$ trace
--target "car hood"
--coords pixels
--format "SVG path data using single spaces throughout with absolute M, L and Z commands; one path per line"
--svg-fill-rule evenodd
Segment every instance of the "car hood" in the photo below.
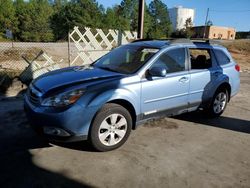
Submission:
M 38 89 L 42 92 L 45 93 L 50 90 L 58 88 L 67 87 L 76 84 L 82 84 L 86 82 L 89 82 L 97 80 L 101 80 L 110 78 L 121 77 L 123 74 L 118 73 L 97 68 L 90 66 L 79 66 L 77 67 L 73 67 L 61 69 L 47 73 L 39 77 L 32 82 L 32 85 Z

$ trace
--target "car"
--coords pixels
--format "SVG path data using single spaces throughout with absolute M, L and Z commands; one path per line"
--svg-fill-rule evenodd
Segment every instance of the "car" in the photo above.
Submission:
M 90 65 L 69 67 L 49 72 L 32 81 L 24 98 L 24 108 L 31 126 L 40 134 L 50 140 L 65 142 L 88 140 L 97 151 L 109 151 L 117 148 L 124 144 L 132 131 L 148 120 L 164 116 L 173 116 L 188 112 L 199 110 L 212 117 L 218 117 L 225 111 L 227 104 L 233 96 L 238 93 L 240 86 L 240 67 L 233 59 L 227 49 L 222 46 L 211 41 L 196 41 L 180 39 L 178 40 L 139 40 L 116 48 Z

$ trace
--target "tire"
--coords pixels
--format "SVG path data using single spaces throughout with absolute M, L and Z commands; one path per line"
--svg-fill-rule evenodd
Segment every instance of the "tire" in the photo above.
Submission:
M 228 95 L 228 91 L 225 89 L 218 89 L 215 93 L 213 97 L 211 102 L 207 111 L 208 111 L 208 115 L 211 117 L 218 117 L 225 111 L 228 101 L 229 97 Z
M 132 128 L 132 119 L 130 114 L 127 109 L 117 104 L 111 103 L 107 103 L 98 111 L 91 126 L 90 133 L 90 138 L 89 138 L 92 145 L 97 151 L 108 151 L 113 150 L 120 147 L 121 146 L 125 143 L 129 136 Z

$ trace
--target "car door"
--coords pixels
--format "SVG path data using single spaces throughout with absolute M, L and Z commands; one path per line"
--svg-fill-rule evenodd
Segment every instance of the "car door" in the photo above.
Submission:
M 162 112 L 165 114 L 175 114 L 187 109 L 188 100 L 189 80 L 189 73 L 187 69 L 186 50 L 185 48 L 175 47 L 164 52 L 154 61 L 152 65 L 149 69 L 155 66 L 164 66 L 167 71 L 166 77 L 158 77 L 150 76 L 146 71 L 146 76 L 142 79 L 141 105 L 143 116 L 145 118 L 152 116 L 156 116 L 157 114 Z
M 190 78 L 189 99 L 188 98 L 189 105 L 189 111 L 191 111 L 195 110 L 199 107 L 203 107 L 201 105 L 206 103 L 206 101 L 209 101 L 209 97 L 211 97 L 210 90 L 211 92 L 211 87 L 213 87 L 213 82 L 219 74 L 222 74 L 222 70 L 218 70 L 216 67 L 216 63 L 214 60 L 214 55 L 210 49 L 208 48 L 194 48 L 192 47 L 188 49 L 190 57 Z

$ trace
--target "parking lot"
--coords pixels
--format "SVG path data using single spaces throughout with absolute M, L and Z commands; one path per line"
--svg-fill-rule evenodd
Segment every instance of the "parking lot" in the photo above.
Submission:
M 226 111 L 219 119 L 208 119 L 202 114 L 197 112 L 150 122 L 133 131 L 127 143 L 118 150 L 102 153 L 92 151 L 87 142 L 68 144 L 49 144 L 35 134 L 27 123 L 22 107 L 22 97 L 1 98 L 0 104 L 0 187 L 117 187 L 222 187 L 250 187 L 250 73 L 241 73 L 241 89 L 239 94 L 231 100 Z

